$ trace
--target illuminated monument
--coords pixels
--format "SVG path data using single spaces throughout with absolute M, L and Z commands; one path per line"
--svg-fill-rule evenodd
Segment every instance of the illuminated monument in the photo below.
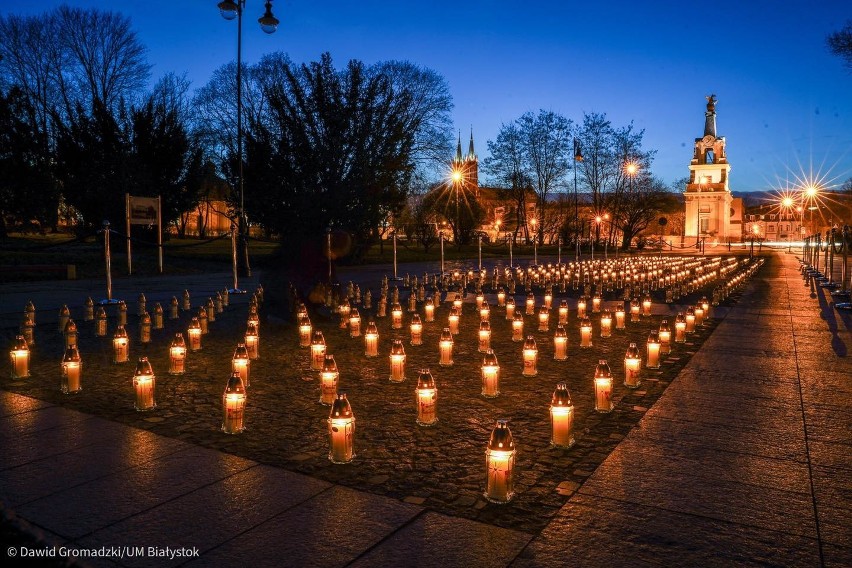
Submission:
M 689 166 L 690 174 L 685 193 L 685 237 L 706 237 L 708 241 L 715 240 L 722 242 L 729 240 L 741 240 L 741 200 L 733 198 L 729 185 L 729 174 L 731 167 L 727 159 L 725 137 L 717 137 L 715 104 L 718 102 L 714 94 L 707 97 L 704 133 L 703 137 L 695 139 L 694 153 Z

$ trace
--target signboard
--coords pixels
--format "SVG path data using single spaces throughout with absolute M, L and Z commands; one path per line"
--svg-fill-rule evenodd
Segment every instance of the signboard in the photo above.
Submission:
M 159 198 L 128 196 L 128 211 L 129 223 L 132 225 L 158 225 L 158 220 Z

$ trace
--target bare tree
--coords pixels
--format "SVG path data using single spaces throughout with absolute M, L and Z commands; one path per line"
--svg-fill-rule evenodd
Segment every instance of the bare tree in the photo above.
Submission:
M 844 26 L 839 30 L 828 35 L 826 39 L 827 46 L 832 53 L 842 58 L 848 69 L 852 70 L 852 20 L 847 20 Z
M 611 183 L 614 172 L 612 166 L 614 158 L 614 151 L 612 143 L 614 132 L 610 121 L 606 118 L 606 114 L 598 113 L 586 113 L 583 118 L 583 122 L 578 131 L 577 136 L 583 152 L 583 160 L 577 164 L 582 182 L 591 195 L 593 208 L 597 211 L 602 210 L 604 195 Z
M 632 239 L 646 229 L 662 213 L 668 213 L 680 209 L 681 205 L 676 196 L 669 192 L 665 184 L 660 180 L 650 175 L 646 174 L 639 176 L 621 197 L 620 214 L 614 221 L 622 234 L 622 240 L 621 247 L 625 250 L 629 248 Z
M 527 205 L 527 199 L 531 190 L 531 182 L 525 171 L 523 140 L 519 129 L 515 123 L 502 124 L 496 140 L 487 142 L 490 156 L 483 161 L 485 169 L 497 184 L 508 188 L 505 194 L 509 203 L 514 210 L 516 224 L 513 234 L 513 243 L 516 242 L 517 235 L 520 230 L 525 231 L 525 240 L 529 240 L 526 215 Z
M 122 99 L 133 100 L 134 94 L 144 87 L 149 77 L 151 67 L 146 60 L 146 49 L 139 41 L 128 17 L 115 12 L 76 8 L 63 5 L 53 14 L 60 33 L 58 37 L 62 51 L 67 54 L 71 67 L 59 70 L 63 76 L 72 77 L 84 104 L 90 107 L 94 100 L 101 101 L 108 109 L 116 109 Z

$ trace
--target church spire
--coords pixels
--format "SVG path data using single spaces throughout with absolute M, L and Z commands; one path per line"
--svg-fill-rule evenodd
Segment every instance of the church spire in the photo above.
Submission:
M 463 158 L 462 153 L 461 141 L 460 134 L 460 130 L 459 133 L 457 147 L 455 161 L 457 162 L 461 162 Z
M 467 160 L 476 160 L 476 157 L 474 149 L 474 146 L 473 131 L 471 126 L 471 132 L 470 137 L 469 148 L 467 158 Z
M 708 135 L 716 137 L 716 120 L 715 105 L 717 101 L 715 94 L 706 97 L 707 101 L 707 110 L 705 114 L 705 123 L 704 136 Z

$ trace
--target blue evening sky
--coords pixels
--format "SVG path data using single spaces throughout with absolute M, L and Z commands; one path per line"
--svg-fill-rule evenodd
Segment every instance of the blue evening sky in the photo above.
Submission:
M 390 59 L 408 60 L 432 68 L 447 79 L 456 105 L 452 115 L 465 143 L 472 125 L 480 159 L 487 153 L 486 140 L 495 138 L 500 126 L 529 110 L 552 109 L 578 122 L 584 112 L 605 112 L 615 125 L 633 124 L 645 130 L 645 147 L 657 149 L 653 172 L 667 182 L 686 176 L 694 139 L 703 135 L 705 95 L 717 94 L 718 133 L 727 137 L 733 191 L 778 189 L 809 176 L 818 176 L 826 186 L 837 186 L 852 176 L 852 73 L 825 48 L 825 36 L 852 17 L 850 0 L 747 0 L 739 2 L 655 0 L 641 3 L 622 0 L 574 1 L 484 1 L 275 0 L 272 7 L 282 25 L 269 37 L 255 23 L 263 11 L 263 0 L 247 0 L 243 36 L 244 61 L 256 62 L 263 53 L 281 50 L 298 62 L 317 59 L 324 50 L 330 52 L 338 65 L 353 57 L 369 63 Z M 129 16 L 147 49 L 154 80 L 167 71 L 186 72 L 196 87 L 205 84 L 212 70 L 236 57 L 236 23 L 221 19 L 214 0 L 182 0 L 174 2 L 79 0 L 69 4 L 119 11 Z M 0 12 L 38 13 L 62 3 L 50 0 L 5 3 Z

